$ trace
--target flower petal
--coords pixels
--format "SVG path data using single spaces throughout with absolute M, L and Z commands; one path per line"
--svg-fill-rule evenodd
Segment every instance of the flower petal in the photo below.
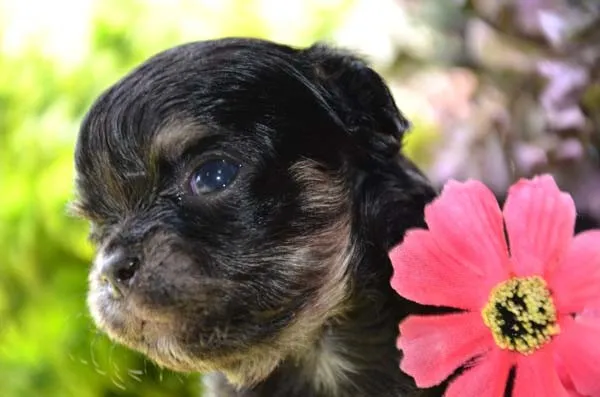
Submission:
M 593 396 L 600 396 L 600 318 L 592 317 L 584 317 L 576 319 L 569 318 L 561 324 L 561 333 L 555 337 L 554 342 L 557 356 L 575 387 L 578 392 L 584 395 Z
M 511 187 L 504 208 L 504 216 L 509 240 L 509 244 L 515 272 L 517 276 L 544 275 L 545 270 L 557 265 L 566 252 L 572 238 L 575 220 L 575 207 L 572 199 L 568 194 L 560 192 L 553 178 L 547 174 L 530 180 L 521 180 Z
M 479 397 L 483 396 L 490 397 L 500 397 L 504 396 L 505 391 L 512 362 L 510 354 L 499 349 L 494 349 L 458 377 L 454 381 L 450 383 L 444 395 L 446 397 Z
M 519 355 L 517 363 L 513 392 L 512 396 L 543 397 L 569 397 L 569 394 L 561 382 L 555 366 L 553 354 L 552 344 L 549 344 L 529 356 Z
M 422 304 L 479 310 L 487 300 L 489 296 L 489 288 L 482 287 L 483 280 L 482 275 L 460 261 L 442 251 L 427 230 L 418 229 L 408 231 L 402 244 L 390 250 L 390 259 L 394 268 L 391 283 L 392 287 L 402 296 Z
M 547 280 L 552 291 L 556 307 L 561 312 L 565 313 L 580 312 L 586 305 L 596 302 L 600 302 L 600 230 L 591 230 L 576 235 L 571 244 L 564 259 L 547 275 Z
M 397 342 L 397 347 L 403 351 L 403 358 L 400 366 L 402 370 L 413 377 L 418 387 L 430 387 L 441 383 L 459 367 L 469 360 L 490 350 L 494 344 L 491 334 L 484 324 L 479 313 L 466 313 L 452 314 L 436 316 L 410 316 L 400 324 L 400 336 Z
M 429 229 L 438 244 L 447 254 L 487 278 L 492 278 L 491 286 L 505 278 L 508 270 L 508 248 L 504 234 L 502 214 L 495 196 L 482 182 L 470 180 L 463 183 L 450 181 L 445 185 L 439 198 L 425 208 L 425 219 Z
M 569 397 L 586 397 L 576 391 L 574 385 L 563 364 L 559 356 L 555 354 L 555 363 L 559 378 L 561 382 L 567 391 Z
M 576 390 L 570 389 L 567 388 L 567 396 L 570 397 L 587 397 L 589 396 L 585 396 L 577 392 Z
M 494 285 L 508 276 L 508 252 L 502 229 L 501 212 L 493 195 L 483 184 L 473 181 L 462 183 L 451 181 L 446 184 L 441 196 L 426 208 L 425 215 L 430 230 L 412 230 L 407 233 L 403 243 L 390 250 L 390 258 L 394 267 L 392 285 L 398 293 L 410 299 L 424 304 L 455 307 L 466 309 L 480 309 L 488 299 L 489 292 Z
M 600 319 L 600 304 L 596 306 L 592 305 L 583 309 L 579 314 L 580 316 L 585 317 L 591 317 Z

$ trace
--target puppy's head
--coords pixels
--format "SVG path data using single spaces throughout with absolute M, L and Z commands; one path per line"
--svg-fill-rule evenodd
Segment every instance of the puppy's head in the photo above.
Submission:
M 182 45 L 153 57 L 104 93 L 93 105 L 82 126 L 75 154 L 78 198 L 76 210 L 92 222 L 91 237 L 99 249 L 90 274 L 89 308 L 97 325 L 116 340 L 142 352 L 163 365 L 181 371 L 223 371 L 236 383 L 252 383 L 264 378 L 284 357 L 301 354 L 317 339 L 324 323 L 347 310 L 357 284 L 355 264 L 367 246 L 380 246 L 383 253 L 391 243 L 388 228 L 377 219 L 387 182 L 407 197 L 423 183 L 398 154 L 401 136 L 406 126 L 383 82 L 372 70 L 353 57 L 318 45 L 302 51 L 257 40 L 230 39 Z M 394 208 L 395 213 L 410 212 L 408 208 Z

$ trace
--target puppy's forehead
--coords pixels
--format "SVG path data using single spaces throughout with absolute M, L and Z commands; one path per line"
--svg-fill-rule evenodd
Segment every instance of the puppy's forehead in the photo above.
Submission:
M 143 165 L 146 155 L 164 152 L 170 156 L 176 152 L 177 141 L 186 143 L 199 137 L 206 131 L 202 126 L 224 127 L 237 133 L 249 132 L 262 119 L 283 117 L 294 110 L 301 92 L 310 97 L 310 92 L 290 69 L 295 71 L 290 53 L 271 44 L 246 41 L 227 40 L 221 42 L 195 43 L 168 50 L 151 58 L 104 93 L 91 108 L 82 126 L 77 151 L 90 157 L 106 154 L 114 160 L 123 160 L 133 165 Z M 76 161 L 77 167 L 86 165 Z M 154 144 L 159 147 L 150 149 Z

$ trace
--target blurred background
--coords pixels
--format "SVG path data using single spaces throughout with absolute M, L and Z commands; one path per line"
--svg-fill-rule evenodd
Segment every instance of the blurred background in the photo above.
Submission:
M 406 151 L 439 186 L 449 178 L 478 178 L 501 194 L 517 177 L 552 171 L 562 188 L 573 194 L 579 209 L 600 220 L 600 2 L 594 0 L 233 0 L 0 0 L 0 395 L 4 397 L 55 396 L 191 396 L 200 393 L 197 376 L 172 373 L 113 343 L 94 329 L 85 307 L 86 276 L 93 249 L 86 242 L 86 223 L 67 217 L 64 207 L 72 196 L 72 153 L 79 122 L 93 98 L 132 67 L 157 52 L 182 42 L 226 36 L 256 36 L 302 47 L 320 39 L 359 51 L 387 78 L 400 108 L 413 123 L 413 130 L 406 140 Z

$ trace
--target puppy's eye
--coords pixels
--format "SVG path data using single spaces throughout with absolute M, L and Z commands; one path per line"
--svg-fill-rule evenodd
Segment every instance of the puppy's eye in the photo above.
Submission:
M 235 178 L 241 165 L 236 164 L 224 159 L 218 159 L 205 162 L 193 173 L 190 182 L 191 191 L 195 194 L 204 194 L 219 191 L 225 189 Z

